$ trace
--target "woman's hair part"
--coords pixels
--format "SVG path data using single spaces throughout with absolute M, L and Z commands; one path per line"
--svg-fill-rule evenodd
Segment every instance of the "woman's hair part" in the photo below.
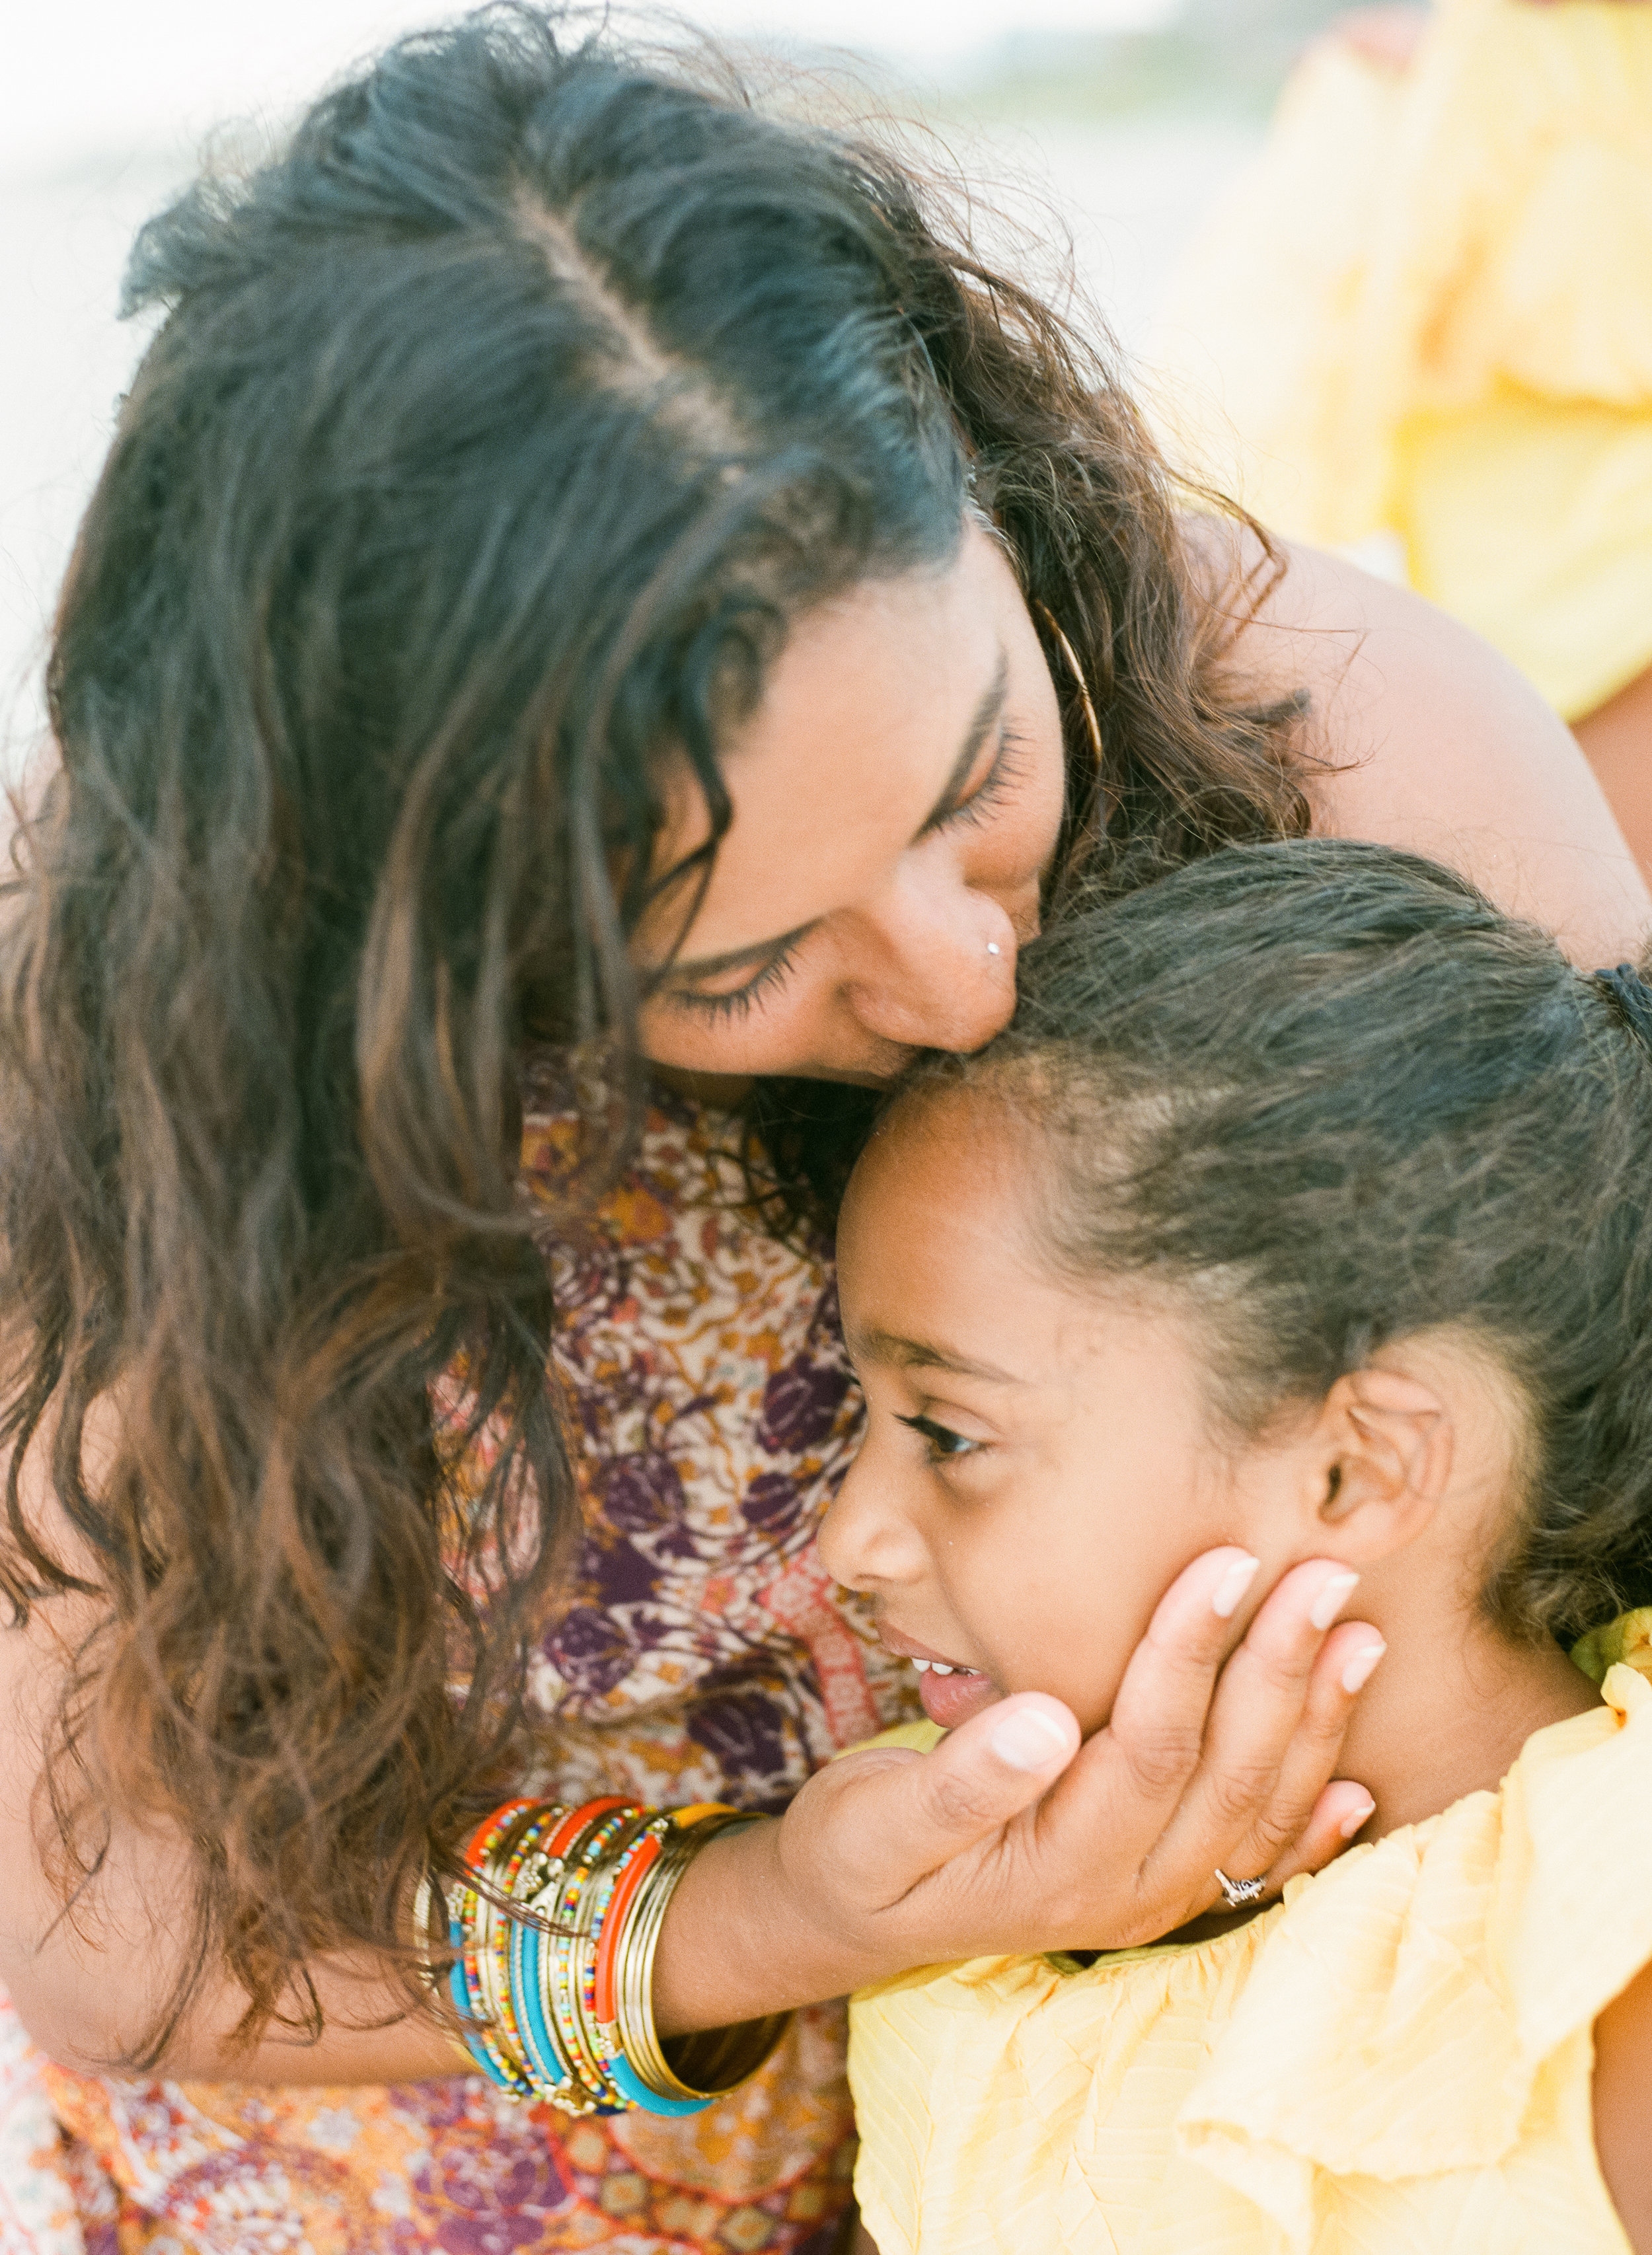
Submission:
M 685 759 L 707 806 L 711 840 L 678 893 L 685 915 L 729 816 L 718 755 L 801 615 L 864 578 L 946 566 L 972 490 L 1086 671 L 1107 752 L 1099 787 L 1079 699 L 1057 664 L 1074 777 L 1060 870 L 1148 849 L 1165 861 L 1306 827 L 1290 706 L 1253 711 L 1225 681 L 1226 621 L 1200 600 L 1176 531 L 1170 483 L 1124 392 L 1049 310 L 977 259 L 907 167 L 868 142 L 776 120 L 561 13 L 504 4 L 399 45 L 314 105 L 284 151 L 240 180 L 207 176 L 138 236 L 126 305 L 165 314 L 127 398 L 65 586 L 47 681 L 61 769 L 18 832 L 0 977 L 6 1128 L 0 1316 L 13 1348 L 5 1589 L 20 1612 L 53 1590 L 95 1589 L 107 1610 L 69 1671 L 46 1776 L 65 1888 L 95 1871 L 109 1811 L 161 1813 L 195 1849 L 192 1937 L 176 1989 L 129 2064 L 156 2061 L 209 1970 L 225 1968 L 247 1995 L 246 2040 L 278 2013 L 315 2027 L 306 1957 L 362 1946 L 396 1956 L 416 1873 L 439 1868 L 512 1757 L 529 1631 L 578 1518 L 549 1367 L 555 1311 L 535 1231 L 580 1226 L 623 1149 L 640 1089 L 629 935 L 655 883 L 663 762 Z M 780 1212 L 833 1193 L 865 1101 L 785 1083 L 755 1107 Z M 558 1217 L 524 1199 L 517 1179 L 523 1060 L 541 1043 L 568 1046 L 588 1132 Z M 52 1488 L 92 1567 L 78 1581 L 23 1510 L 18 1467 L 48 1430 Z M 87 1418 L 115 1399 L 113 1451 L 87 1478 Z

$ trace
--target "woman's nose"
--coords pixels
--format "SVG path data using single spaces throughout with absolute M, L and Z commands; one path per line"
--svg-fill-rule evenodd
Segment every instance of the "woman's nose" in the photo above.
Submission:
M 907 873 L 875 908 L 861 912 L 857 957 L 845 987 L 846 999 L 858 1022 L 870 1032 L 900 1046 L 968 1052 L 981 1048 L 1007 1024 L 1014 1010 L 1016 934 L 1009 915 L 995 899 L 945 876 Z

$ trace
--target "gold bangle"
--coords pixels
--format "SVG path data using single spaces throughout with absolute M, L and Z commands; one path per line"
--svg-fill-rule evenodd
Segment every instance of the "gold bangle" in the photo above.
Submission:
M 676 1889 L 695 1857 L 714 1838 L 747 1828 L 760 1820 L 743 1812 L 719 1811 L 675 1827 L 655 1865 L 649 1872 L 634 1908 L 616 1978 L 618 2029 L 622 2049 L 636 2075 L 656 2096 L 677 2101 L 710 2101 L 737 2087 L 756 2071 L 781 2039 L 791 2016 L 784 2013 L 671 2039 L 669 2055 L 655 2025 L 652 1999 L 654 1966 L 664 1918 Z
M 448 1935 L 460 1935 L 472 2042 L 464 2048 L 467 2067 L 481 2064 L 512 2097 L 545 2098 L 570 2113 L 607 2112 L 657 2099 L 663 2114 L 695 2111 L 746 2080 L 770 2053 L 787 2025 L 787 2013 L 662 2041 L 653 2020 L 653 1977 L 659 1940 L 671 1900 L 693 1858 L 714 1838 L 759 1820 L 715 1803 L 671 1812 L 651 1811 L 616 1795 L 599 1798 L 573 1811 L 559 1803 L 518 1802 L 500 1811 L 467 1851 L 465 1880 L 449 1910 Z M 414 1933 L 430 1966 L 434 1887 L 427 1872 L 414 1893 Z M 616 1893 L 645 1834 L 657 1838 L 620 1896 L 618 1922 L 609 1933 Z M 459 2001 L 461 1974 L 450 1984 Z

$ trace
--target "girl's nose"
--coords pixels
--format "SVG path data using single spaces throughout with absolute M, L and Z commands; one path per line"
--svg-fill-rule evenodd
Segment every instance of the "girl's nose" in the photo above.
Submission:
M 924 1560 L 922 1543 L 890 1503 L 889 1487 L 875 1472 L 876 1444 L 869 1439 L 854 1460 L 826 1515 L 818 1537 L 818 1550 L 827 1572 L 841 1585 L 863 1591 L 911 1582 L 922 1574 Z
M 908 871 L 875 910 L 862 912 L 859 955 L 845 987 L 846 998 L 857 1021 L 871 1033 L 901 1046 L 969 1052 L 981 1047 L 1006 1025 L 1014 1010 L 1016 936 L 1009 915 L 994 898 L 962 885 L 955 875 Z

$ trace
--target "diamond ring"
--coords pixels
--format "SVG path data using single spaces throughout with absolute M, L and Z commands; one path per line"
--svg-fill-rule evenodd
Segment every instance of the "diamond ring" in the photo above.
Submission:
M 1218 1867 L 1214 1872 L 1227 1907 L 1233 1909 L 1248 1907 L 1261 1899 L 1266 1889 L 1265 1877 L 1258 1877 L 1241 1881 L 1234 1881 Z

